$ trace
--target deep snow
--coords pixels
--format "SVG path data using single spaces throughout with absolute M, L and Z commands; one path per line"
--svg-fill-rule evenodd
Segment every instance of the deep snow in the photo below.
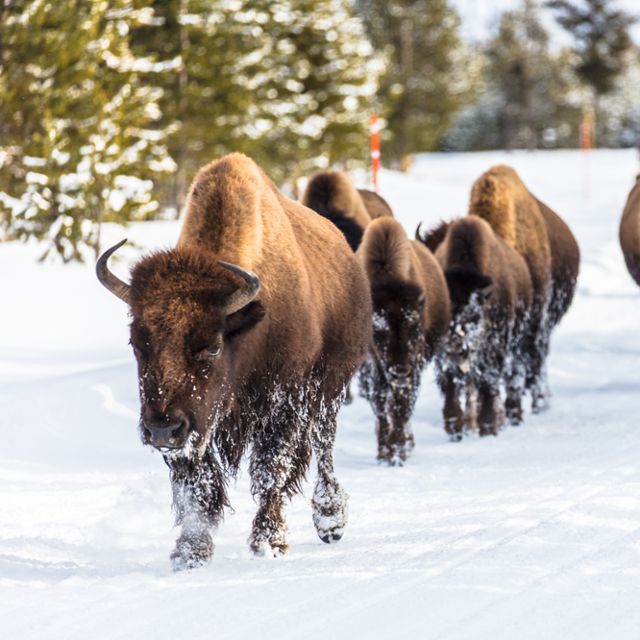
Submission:
M 277 560 L 251 557 L 246 542 L 255 509 L 245 471 L 230 492 L 233 508 L 215 537 L 216 551 L 212 565 L 192 573 L 172 574 L 168 559 L 174 539 L 167 472 L 160 456 L 142 447 L 137 437 L 137 388 L 133 356 L 129 351 L 126 307 L 97 284 L 92 267 L 36 264 L 39 246 L 0 244 L 3 307 L 0 316 L 0 413 L 3 423 L 0 450 L 0 638 L 92 638 L 389 638 L 640 638 L 640 445 L 637 404 L 640 399 L 640 292 L 626 272 L 617 241 L 618 219 L 639 164 L 634 151 L 428 155 L 417 159 L 409 176 L 384 172 L 381 188 L 411 235 L 419 219 L 430 223 L 464 213 L 472 180 L 495 162 L 512 163 L 533 192 L 563 215 L 577 236 L 584 256 L 576 301 L 553 339 L 550 366 L 552 409 L 539 417 L 528 414 L 523 427 L 505 429 L 498 438 L 448 443 L 440 421 L 440 399 L 429 371 L 425 374 L 413 424 L 417 447 L 405 468 L 377 466 L 372 412 L 361 398 L 341 412 L 336 457 L 338 478 L 350 494 L 350 520 L 341 543 L 325 546 L 313 530 L 310 505 L 314 474 L 288 510 L 290 554 Z M 177 236 L 177 223 L 165 222 L 106 229 L 106 243 L 127 236 L 139 245 L 124 252 L 130 262 L 145 248 L 169 247 Z M 113 267 L 124 276 L 126 264 Z

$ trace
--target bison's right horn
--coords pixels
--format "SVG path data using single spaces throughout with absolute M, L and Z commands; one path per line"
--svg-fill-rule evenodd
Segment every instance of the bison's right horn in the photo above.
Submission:
M 423 242 L 423 237 L 421 233 L 421 230 L 422 220 L 418 225 L 415 232 L 415 239 L 419 241 Z
M 96 274 L 100 282 L 113 294 L 128 304 L 130 303 L 130 285 L 122 281 L 109 270 L 107 263 L 112 254 L 119 249 L 122 245 L 126 243 L 127 239 L 124 239 L 104 252 L 97 261 L 96 266 Z
M 218 259 L 218 264 L 241 277 L 246 283 L 246 285 L 235 291 L 229 298 L 225 306 L 226 315 L 230 315 L 246 306 L 256 297 L 260 290 L 260 281 L 257 275 L 236 265 Z

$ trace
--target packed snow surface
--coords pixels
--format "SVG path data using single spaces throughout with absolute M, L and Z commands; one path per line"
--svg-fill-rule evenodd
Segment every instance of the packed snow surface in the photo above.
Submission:
M 416 447 L 406 467 L 392 468 L 377 465 L 373 418 L 366 401 L 358 399 L 340 413 L 336 458 L 337 476 L 350 495 L 350 519 L 340 544 L 324 545 L 312 525 L 313 471 L 301 495 L 288 508 L 290 553 L 279 559 L 253 558 L 246 543 L 255 509 L 244 470 L 230 492 L 233 508 L 218 532 L 213 563 L 197 571 L 173 574 L 168 559 L 177 531 L 173 529 L 168 474 L 160 455 L 140 445 L 136 428 L 138 405 L 134 358 L 128 346 L 128 309 L 98 284 L 91 265 L 66 267 L 35 262 L 43 247 L 11 243 L 0 245 L 2 284 L 0 343 L 0 638 L 12 639 L 262 638 L 623 639 L 640 638 L 640 292 L 626 272 L 617 241 L 618 219 L 638 168 L 635 151 L 427 155 L 417 159 L 409 175 L 382 173 L 382 191 L 411 235 L 420 219 L 428 224 L 465 213 L 471 182 L 484 170 L 501 161 L 513 165 L 533 192 L 564 216 L 576 234 L 583 253 L 577 300 L 553 338 L 550 371 L 552 409 L 492 438 L 449 443 L 441 425 L 441 401 L 430 370 L 426 371 L 413 422 Z M 166 222 L 105 229 L 105 243 L 128 236 L 132 242 L 112 268 L 122 275 L 143 250 L 171 246 L 177 238 L 178 223 Z

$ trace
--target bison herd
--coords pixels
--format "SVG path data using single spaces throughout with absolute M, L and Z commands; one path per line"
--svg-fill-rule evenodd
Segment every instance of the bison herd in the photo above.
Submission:
M 504 424 L 523 422 L 523 397 L 529 392 L 534 413 L 548 406 L 546 367 L 551 332 L 572 304 L 580 258 L 576 240 L 561 218 L 529 192 L 513 169 L 501 165 L 488 170 L 472 186 L 468 214 L 409 237 L 384 199 L 369 190 L 357 190 L 343 172 L 324 172 L 311 177 L 301 203 L 286 198 L 250 158 L 233 153 L 200 169 L 190 187 L 177 246 L 139 259 L 127 284 L 108 270 L 108 260 L 124 241 L 103 253 L 95 268 L 102 284 L 130 307 L 131 342 L 137 362 L 141 408 L 139 427 L 142 441 L 160 451 L 170 471 L 176 522 L 182 528 L 171 556 L 174 569 L 190 569 L 208 562 L 213 553 L 212 534 L 228 505 L 226 485 L 237 473 L 243 454 L 248 451 L 252 493 L 258 506 L 248 544 L 255 553 L 279 555 L 287 550 L 284 505 L 299 490 L 314 453 L 318 473 L 312 501 L 313 522 L 320 538 L 327 544 L 341 539 L 347 520 L 347 496 L 335 476 L 333 457 L 337 415 L 354 374 L 375 415 L 378 460 L 403 465 L 415 444 L 410 423 L 425 365 L 433 361 L 444 400 L 442 425 L 453 441 L 474 430 L 482 436 L 497 435 Z M 619 230 L 629 271 L 640 284 L 640 192 L 633 188 Z

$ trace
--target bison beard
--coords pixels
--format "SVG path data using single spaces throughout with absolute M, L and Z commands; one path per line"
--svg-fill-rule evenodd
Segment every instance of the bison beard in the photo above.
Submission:
M 132 270 L 130 286 L 108 271 L 107 260 L 120 244 L 107 251 L 97 263 L 98 278 L 109 290 L 131 306 L 131 341 L 138 364 L 141 406 L 140 430 L 143 442 L 161 450 L 170 471 L 176 522 L 182 528 L 171 557 L 174 569 L 190 569 L 208 562 L 213 552 L 212 530 L 219 525 L 228 502 L 226 482 L 236 475 L 244 452 L 250 453 L 251 490 L 258 506 L 248 543 L 255 553 L 281 555 L 287 548 L 284 503 L 299 490 L 313 452 L 318 466 L 312 505 L 313 522 L 320 538 L 327 543 L 341 539 L 347 519 L 346 495 L 335 478 L 333 456 L 337 414 L 347 384 L 362 362 L 370 337 L 371 302 L 366 277 L 339 231 L 323 218 L 284 197 L 250 159 L 234 153 L 201 169 L 192 185 L 177 248 L 143 257 Z

